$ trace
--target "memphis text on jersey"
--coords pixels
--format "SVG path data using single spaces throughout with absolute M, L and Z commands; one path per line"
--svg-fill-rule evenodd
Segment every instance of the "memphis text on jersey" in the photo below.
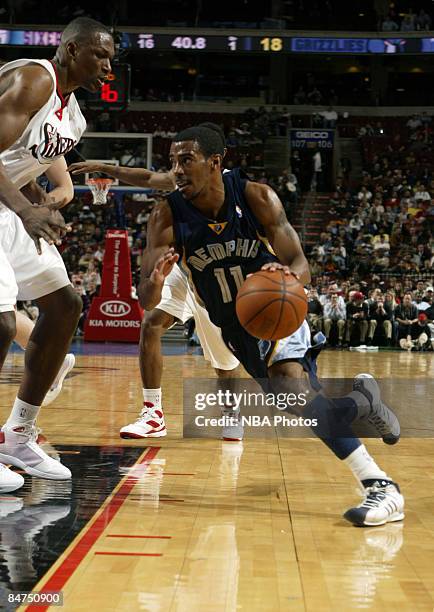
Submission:
M 238 238 L 238 239 L 220 243 L 209 244 L 194 251 L 194 254 L 188 257 L 187 262 L 189 265 L 199 271 L 203 271 L 209 264 L 215 261 L 220 261 L 226 258 L 237 257 L 241 257 L 247 259 L 255 259 L 258 253 L 260 245 L 260 240 L 245 238 Z

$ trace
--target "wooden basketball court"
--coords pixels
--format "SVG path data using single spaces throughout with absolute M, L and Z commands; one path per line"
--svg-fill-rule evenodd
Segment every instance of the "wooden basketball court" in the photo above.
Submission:
M 165 356 L 163 400 L 169 436 L 144 442 L 120 440 L 117 430 L 136 417 L 142 400 L 136 356 L 128 354 L 77 355 L 77 365 L 56 402 L 42 411 L 39 423 L 48 444 L 73 471 L 73 486 L 27 478 L 25 488 L 2 498 L 0 528 L 0 589 L 3 609 L 15 609 L 17 604 L 7 603 L 7 594 L 25 590 L 63 591 L 63 610 L 212 612 L 262 611 L 434 610 L 434 447 L 432 439 L 403 438 L 394 448 L 372 439 L 366 444 L 381 466 L 398 480 L 407 501 L 405 522 L 367 529 L 354 528 L 340 517 L 347 508 L 360 503 L 356 483 L 347 469 L 317 439 L 248 439 L 239 444 L 212 439 L 182 439 L 182 380 L 187 377 L 213 377 L 213 373 L 201 356 L 192 354 Z M 320 356 L 320 372 L 323 377 L 350 377 L 359 372 L 372 372 L 379 377 L 422 378 L 434 375 L 434 355 L 401 352 L 359 353 L 329 351 Z M 21 353 L 10 354 L 0 381 L 0 403 L 4 419 L 14 398 L 23 360 Z M 40 605 L 20 609 L 43 610 L 48 607 Z

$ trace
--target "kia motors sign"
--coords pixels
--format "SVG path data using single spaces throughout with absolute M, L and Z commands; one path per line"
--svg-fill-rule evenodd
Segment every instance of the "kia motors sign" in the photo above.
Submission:
M 100 306 L 100 310 L 102 313 L 104 315 L 112 317 L 122 317 L 128 315 L 131 311 L 131 306 L 127 303 L 123 301 L 115 300 L 104 301 Z
M 103 264 L 103 275 L 100 296 L 93 298 L 85 325 L 84 336 L 85 341 L 109 341 L 138 342 L 140 337 L 141 321 L 143 317 L 143 311 L 140 307 L 137 299 L 131 298 L 132 280 L 128 242 L 128 232 L 124 230 L 111 230 L 107 231 L 105 238 L 105 252 Z

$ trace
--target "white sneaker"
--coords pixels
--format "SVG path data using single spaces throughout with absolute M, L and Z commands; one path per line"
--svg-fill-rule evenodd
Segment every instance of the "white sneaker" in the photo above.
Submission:
M 366 480 L 362 482 L 365 488 L 365 498 L 362 503 L 355 507 L 350 509 L 344 514 L 344 518 L 356 526 L 373 526 L 382 525 L 389 522 L 399 521 L 404 518 L 404 499 L 397 484 L 389 480 Z
M 226 406 L 222 411 L 222 415 L 225 419 L 225 424 L 222 428 L 222 439 L 226 441 L 230 441 L 239 442 L 243 440 L 244 432 L 244 428 L 240 421 L 240 410 L 229 406 Z
M 74 354 L 70 353 L 66 355 L 62 365 L 55 379 L 45 397 L 43 401 L 42 406 L 46 406 L 54 401 L 60 393 L 62 389 L 63 382 L 68 373 L 72 370 L 75 364 L 75 358 Z
M 20 468 L 30 475 L 53 480 L 67 480 L 71 478 L 71 473 L 69 469 L 58 461 L 48 456 L 37 443 L 38 431 L 35 425 L 28 423 L 14 427 L 4 426 L 0 433 L 0 461 Z
M 134 423 L 124 426 L 120 431 L 120 437 L 126 439 L 139 439 L 151 437 L 159 437 L 166 436 L 167 432 L 165 424 L 164 414 L 162 408 L 158 408 L 149 402 L 144 402 L 144 406 L 139 417 Z
M 23 486 L 24 482 L 24 478 L 19 474 L 15 473 L 4 465 L 0 463 L 0 494 L 5 493 L 11 492 L 16 490 Z
M 10 496 L 0 498 L 0 519 L 2 519 L 9 515 L 19 511 L 22 509 L 24 503 L 22 498 Z

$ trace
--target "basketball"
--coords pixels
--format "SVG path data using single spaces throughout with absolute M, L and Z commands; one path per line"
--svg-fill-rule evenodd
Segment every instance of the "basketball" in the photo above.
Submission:
M 293 275 L 286 275 L 281 269 L 273 272 L 265 271 L 258 271 L 247 278 L 238 292 L 236 300 L 236 312 L 241 325 L 252 335 L 258 338 L 266 340 L 277 340 L 293 334 L 301 325 L 307 314 L 307 300 L 303 286 Z

